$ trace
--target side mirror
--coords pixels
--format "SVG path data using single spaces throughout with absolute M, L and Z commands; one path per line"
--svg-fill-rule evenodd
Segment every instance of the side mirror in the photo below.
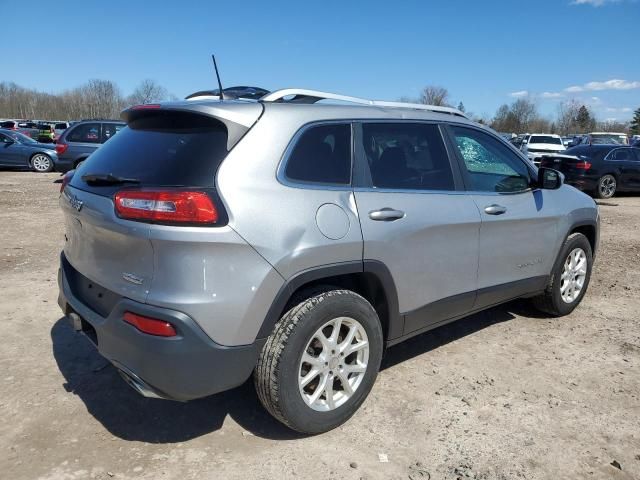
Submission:
M 551 190 L 560 188 L 563 183 L 563 175 L 556 170 L 549 168 L 543 167 L 538 168 L 538 187 L 544 189 L 551 189 Z

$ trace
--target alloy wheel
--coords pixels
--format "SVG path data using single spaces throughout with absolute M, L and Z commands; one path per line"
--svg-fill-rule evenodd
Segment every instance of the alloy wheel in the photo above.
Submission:
M 601 179 L 599 186 L 601 196 L 605 198 L 609 198 L 613 196 L 615 192 L 616 188 L 616 181 L 614 177 L 609 174 Z
M 32 162 L 33 169 L 39 172 L 46 172 L 50 170 L 51 166 L 51 161 L 49 157 L 42 154 L 38 154 L 33 157 Z
M 303 352 L 298 371 L 298 383 L 300 394 L 307 405 L 315 411 L 331 411 L 337 409 L 349 400 L 361 384 L 365 376 L 369 359 L 369 344 L 367 335 L 363 326 L 353 318 L 345 317 L 338 317 L 327 322 L 318 329 L 312 336 Z
M 586 254 L 582 248 L 574 248 L 569 254 L 564 263 L 563 271 L 560 280 L 560 292 L 562 300 L 566 303 L 572 303 L 577 299 L 583 289 L 587 273 L 587 258 Z

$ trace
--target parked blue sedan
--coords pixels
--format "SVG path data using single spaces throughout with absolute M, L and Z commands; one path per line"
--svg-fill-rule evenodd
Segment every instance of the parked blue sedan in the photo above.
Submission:
M 57 164 L 58 158 L 55 148 L 52 144 L 45 144 L 39 143 L 27 136 L 15 131 L 6 129 L 0 129 L 0 166 L 4 167 L 27 168 L 31 169 L 37 172 L 49 172 L 54 170 Z

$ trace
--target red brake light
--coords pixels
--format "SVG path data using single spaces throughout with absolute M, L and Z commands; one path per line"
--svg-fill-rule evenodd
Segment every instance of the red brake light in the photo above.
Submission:
M 68 148 L 68 144 L 61 143 L 57 143 L 55 147 L 56 152 L 60 155 L 64 153 L 65 153 Z
M 172 337 L 177 336 L 177 332 L 172 324 L 163 320 L 146 317 L 129 312 L 125 312 L 123 318 L 125 322 L 130 324 L 142 332 L 147 334 L 165 337 Z
M 213 224 L 218 221 L 218 212 L 210 197 L 204 192 L 193 191 L 125 190 L 116 193 L 114 200 L 116 214 L 121 218 L 132 220 L 166 223 Z
M 139 104 L 141 105 L 136 105 L 130 108 L 133 110 L 142 110 L 153 109 L 157 109 L 161 108 L 161 104 Z
M 591 163 L 586 161 L 583 161 L 576 164 L 575 163 L 575 168 L 580 169 L 588 170 L 590 169 L 592 165 Z

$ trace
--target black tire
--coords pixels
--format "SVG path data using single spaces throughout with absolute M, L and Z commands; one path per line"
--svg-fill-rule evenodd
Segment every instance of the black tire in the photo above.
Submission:
M 52 159 L 47 155 L 43 153 L 36 153 L 31 157 L 30 162 L 30 166 L 33 171 L 40 173 L 45 173 L 53 171 L 54 165 Z M 33 163 L 37 161 L 39 163 L 36 165 L 44 165 L 40 162 L 48 161 L 46 168 L 36 167 Z
M 598 184 L 596 188 L 596 197 L 602 199 L 606 199 L 611 198 L 615 195 L 617 188 L 617 180 L 615 176 L 611 174 L 604 175 L 598 180 Z
M 307 434 L 316 434 L 328 431 L 346 422 L 358 409 L 369 393 L 377 376 L 383 351 L 383 335 L 378 315 L 369 302 L 359 295 L 349 290 L 331 290 L 319 293 L 315 293 L 291 308 L 276 324 L 261 353 L 254 374 L 255 387 L 262 404 L 274 417 L 293 430 Z M 369 356 L 366 369 L 360 383 L 345 403 L 332 410 L 326 411 L 318 411 L 310 407 L 303 398 L 298 383 L 302 357 L 306 347 L 318 329 L 330 320 L 339 317 L 348 317 L 358 322 L 366 332 L 369 345 Z
M 556 260 L 550 279 L 549 283 L 543 294 L 532 299 L 534 306 L 539 310 L 553 316 L 563 316 L 569 314 L 579 305 L 587 290 L 589 283 L 592 270 L 593 258 L 591 246 L 587 238 L 582 233 L 573 233 L 565 241 Z M 561 290 L 562 282 L 561 277 L 564 269 L 565 263 L 570 253 L 577 248 L 582 249 L 586 256 L 586 276 L 581 290 L 577 297 L 571 302 L 566 302 L 562 297 Z

